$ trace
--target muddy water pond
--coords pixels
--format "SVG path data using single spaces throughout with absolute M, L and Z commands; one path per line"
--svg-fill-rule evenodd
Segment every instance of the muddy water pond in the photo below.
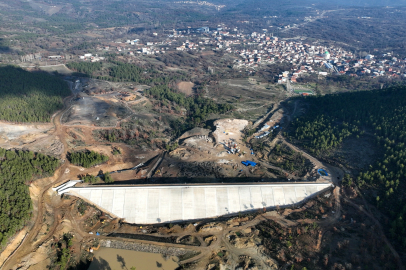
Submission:
M 174 261 L 178 261 L 176 257 L 164 258 L 162 254 L 119 249 L 101 247 L 99 250 L 95 251 L 95 256 L 88 270 L 121 270 L 119 269 L 130 270 L 133 266 L 137 270 L 164 270 L 175 270 L 179 265 Z

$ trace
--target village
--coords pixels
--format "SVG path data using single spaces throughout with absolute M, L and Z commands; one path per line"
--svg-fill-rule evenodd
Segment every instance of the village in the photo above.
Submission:
M 187 40 L 175 50 L 206 50 L 205 46 L 210 46 L 214 50 L 223 50 L 228 53 L 240 56 L 235 62 L 234 68 L 250 71 L 261 68 L 261 66 L 277 63 L 290 63 L 298 68 L 292 71 L 287 71 L 280 75 L 279 83 L 285 83 L 289 78 L 292 82 L 296 82 L 298 77 L 307 73 L 316 73 L 323 76 L 330 74 L 347 75 L 356 77 L 363 76 L 377 77 L 378 76 L 397 77 L 401 76 L 406 77 L 405 68 L 406 59 L 400 59 L 392 57 L 391 53 L 385 53 L 379 58 L 386 58 L 377 61 L 375 55 L 369 54 L 364 57 L 357 55 L 353 52 L 347 51 L 338 47 L 330 47 L 308 44 L 301 41 L 289 41 L 281 39 L 270 34 L 265 31 L 261 33 L 254 32 L 248 35 L 238 34 L 238 28 L 231 29 L 223 28 L 231 31 L 231 33 L 220 27 L 215 30 L 211 31 L 211 38 L 204 38 L 196 44 Z M 173 37 L 186 37 L 180 34 Z
M 112 41 L 102 41 L 92 49 L 82 55 L 76 56 L 68 53 L 63 55 L 47 55 L 47 53 L 37 53 L 20 56 L 19 62 L 45 61 L 47 66 L 74 60 L 96 62 L 106 60 L 104 55 L 113 53 L 127 57 L 139 57 L 143 55 L 151 57 L 167 53 L 173 53 L 177 51 L 193 52 L 216 51 L 222 51 L 235 58 L 233 68 L 251 73 L 264 68 L 270 64 L 287 63 L 293 66 L 292 70 L 287 70 L 279 75 L 278 83 L 285 83 L 289 81 L 296 84 L 298 78 L 307 74 L 316 74 L 320 76 L 326 76 L 330 74 L 339 75 L 346 75 L 356 77 L 366 76 L 371 77 L 406 78 L 406 59 L 398 59 L 389 52 L 379 55 L 355 53 L 338 47 L 307 43 L 301 40 L 285 40 L 274 36 L 265 29 L 263 33 L 255 32 L 248 34 L 243 33 L 237 28 L 230 28 L 222 25 L 212 29 L 208 27 L 182 29 L 178 30 L 172 29 L 170 34 L 153 32 L 151 37 L 145 37 L 145 41 L 130 38 Z M 147 41 L 160 39 L 162 41 Z
M 220 270 L 301 270 L 404 269 L 406 238 L 402 218 L 405 213 L 401 177 L 404 173 L 402 162 L 402 140 L 406 133 L 395 121 L 405 118 L 406 62 L 405 40 L 406 8 L 341 6 L 321 1 L 217 0 L 128 0 L 124 1 L 52 0 L 0 1 L 3 13 L 0 40 L 0 166 L 0 200 L 3 204 L 0 213 L 0 269 L 27 270 L 159 269 Z

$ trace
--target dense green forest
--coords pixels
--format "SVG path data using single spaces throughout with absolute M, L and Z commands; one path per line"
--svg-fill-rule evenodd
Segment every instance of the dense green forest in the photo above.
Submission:
M 145 68 L 132 64 L 111 60 L 109 63 L 109 67 L 104 67 L 101 62 L 97 62 L 93 63 L 89 62 L 72 62 L 66 65 L 67 67 L 83 75 L 102 80 L 117 82 L 122 82 L 126 81 L 149 85 L 154 84 L 167 84 L 170 82 L 180 80 L 188 80 L 188 76 L 185 74 L 180 72 L 172 73 L 163 73 L 151 68 Z
M 186 109 L 188 114 L 185 122 L 178 121 L 172 125 L 175 133 L 174 136 L 179 136 L 181 132 L 185 130 L 193 127 L 207 120 L 208 116 L 211 114 L 223 114 L 233 109 L 233 106 L 229 104 L 216 104 L 213 100 L 201 97 L 202 96 L 194 97 L 187 97 L 185 94 L 177 92 L 169 87 L 164 85 L 159 85 L 151 88 L 144 91 L 145 95 L 156 99 L 165 103 L 171 102 L 175 104 L 175 106 L 179 106 Z
M 371 165 L 367 170 L 359 174 L 356 182 L 360 188 L 375 189 L 378 194 L 375 204 L 390 218 L 390 226 L 386 228 L 390 237 L 401 248 L 406 248 L 406 199 L 404 195 L 406 191 L 406 150 L 405 146 L 406 140 L 406 86 L 396 86 L 389 89 L 348 93 L 304 98 L 309 105 L 308 112 L 293 123 L 293 128 L 290 132 L 290 138 L 301 142 L 311 152 L 318 154 L 338 146 L 349 136 L 358 137 L 364 133 L 373 136 L 376 140 L 376 146 L 383 150 L 382 155 L 376 163 Z
M 49 176 L 53 174 L 60 163 L 57 159 L 39 153 L 35 153 L 27 151 L 18 151 L 8 150 L 0 148 L 0 240 L 1 246 L 5 245 L 9 237 L 13 236 L 16 232 L 22 228 L 31 216 L 32 205 L 27 184 L 36 179 Z
M 68 153 L 68 158 L 71 163 L 75 165 L 82 166 L 86 168 L 89 168 L 95 165 L 97 165 L 105 162 L 109 160 L 108 156 L 103 155 L 93 151 L 86 151 L 82 152 L 76 152 Z
M 77 72 L 82 73 L 85 75 L 92 76 L 94 72 L 99 71 L 101 70 L 103 66 L 102 62 L 71 62 L 66 64 L 67 67 Z
M 71 94 L 67 83 L 58 77 L 42 72 L 29 72 L 17 67 L 9 66 L 0 66 L 0 120 L 19 122 L 49 122 L 53 113 L 63 107 L 63 98 Z

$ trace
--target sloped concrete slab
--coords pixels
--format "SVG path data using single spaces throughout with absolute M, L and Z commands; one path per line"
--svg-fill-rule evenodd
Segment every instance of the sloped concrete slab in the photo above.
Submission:
M 114 186 L 104 187 L 98 186 L 81 188 L 71 187 L 67 190 L 67 193 L 81 198 L 116 217 L 123 218 L 129 223 L 150 224 L 209 218 L 247 211 L 278 206 L 282 207 L 300 202 L 332 186 L 330 183 L 298 183 L 296 184 L 270 184 L 236 185 L 166 186 Z

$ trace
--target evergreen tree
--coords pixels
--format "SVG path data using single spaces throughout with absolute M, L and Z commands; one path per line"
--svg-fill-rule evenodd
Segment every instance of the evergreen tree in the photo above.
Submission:
M 97 165 L 105 162 L 109 160 L 108 156 L 103 155 L 93 151 L 85 151 L 81 152 L 78 152 L 68 153 L 68 158 L 71 163 L 75 165 L 82 166 L 86 168 L 89 168 L 95 165 Z
M 32 181 L 41 178 L 51 176 L 60 165 L 60 161 L 52 157 L 37 153 L 26 151 L 20 151 L 8 150 L 0 148 L 0 240 L 1 246 L 5 245 L 9 237 L 13 236 L 17 230 L 21 229 L 31 217 L 32 209 L 32 204 L 28 189 L 28 184 Z
M 311 152 L 318 154 L 328 151 L 337 147 L 348 137 L 359 138 L 366 132 L 375 138 L 376 146 L 382 150 L 378 161 L 358 176 L 356 182 L 359 187 L 376 189 L 378 193 L 375 203 L 391 220 L 389 234 L 396 243 L 402 248 L 406 248 L 406 225 L 404 221 L 406 216 L 406 199 L 404 195 L 406 191 L 406 170 L 405 166 L 406 162 L 406 86 L 398 86 L 381 90 L 358 92 L 310 97 L 304 98 L 309 106 L 308 112 L 293 123 L 293 128 L 289 135 L 293 139 L 299 141 Z M 344 180 L 344 184 L 352 185 L 352 179 L 347 175 Z
M 0 120 L 16 122 L 49 122 L 53 113 L 63 107 L 63 98 L 71 94 L 67 83 L 58 77 L 42 72 L 29 72 L 22 69 L 11 66 L 0 66 Z

